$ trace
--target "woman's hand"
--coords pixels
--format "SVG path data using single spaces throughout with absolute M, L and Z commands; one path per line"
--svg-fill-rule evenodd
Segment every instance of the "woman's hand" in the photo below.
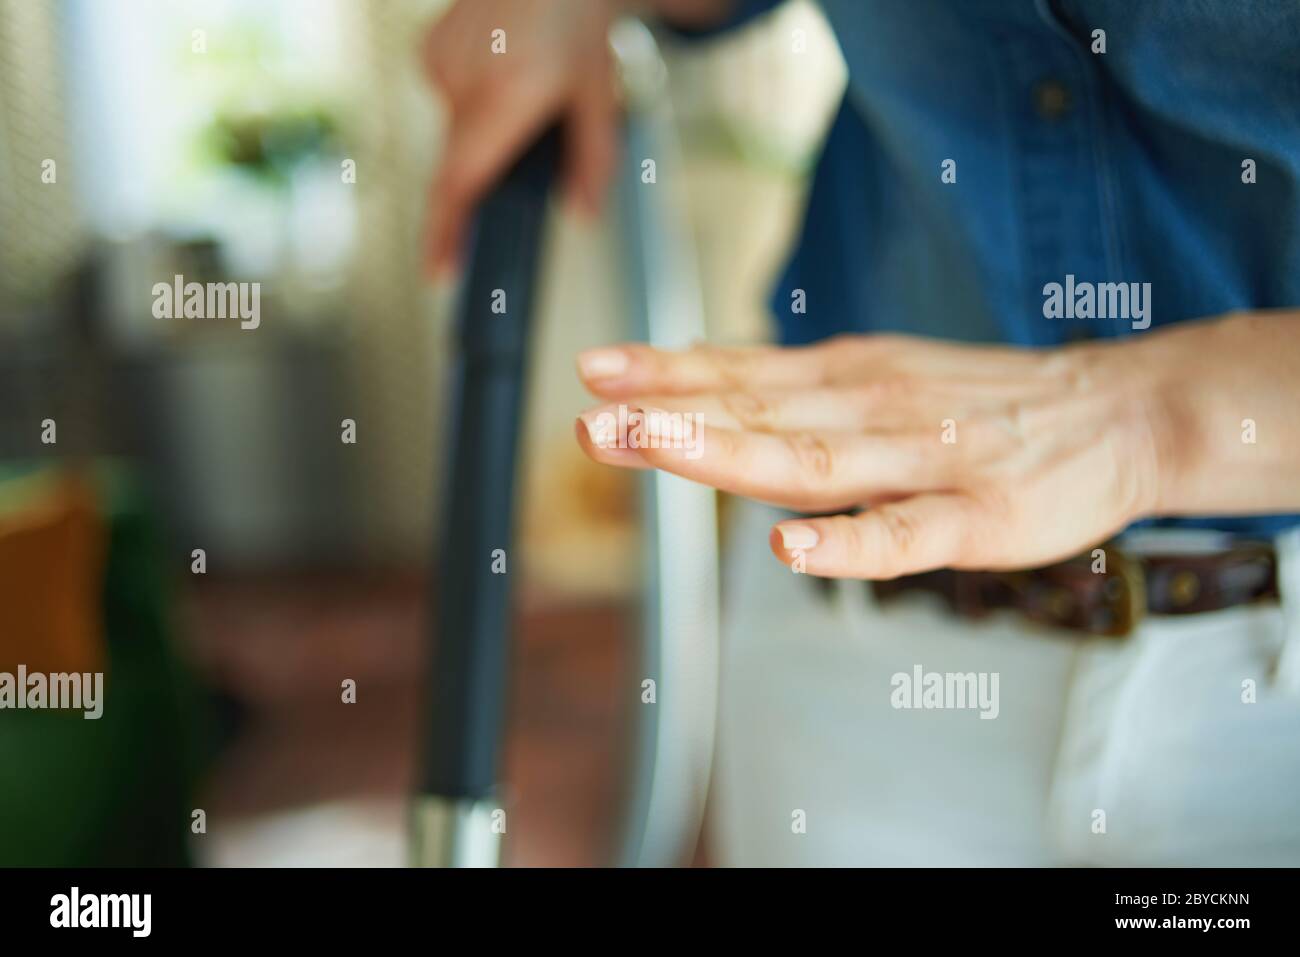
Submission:
M 1272 441 L 1296 435 L 1295 319 L 1246 319 L 1198 323 L 1137 338 L 1044 351 L 961 345 L 895 336 L 845 336 L 805 348 L 697 349 L 675 353 L 634 345 L 588 351 L 579 358 L 580 373 L 590 391 L 612 404 L 586 412 L 578 421 L 578 439 L 591 458 L 612 465 L 661 468 L 707 485 L 809 514 L 864 509 L 856 514 L 790 519 L 774 526 L 770 544 L 779 559 L 813 575 L 885 579 L 940 567 L 979 569 L 1033 567 L 1088 549 L 1143 516 L 1222 509 L 1262 511 L 1300 502 L 1300 454 L 1273 449 L 1275 481 L 1254 497 L 1216 486 L 1211 474 L 1217 460 L 1239 475 L 1254 452 L 1244 452 L 1240 422 L 1254 413 L 1277 425 Z M 1260 378 L 1274 377 L 1285 401 L 1273 401 Z M 1209 402 L 1218 382 L 1234 393 Z M 657 420 L 667 441 L 651 442 Z M 1211 422 L 1223 435 L 1200 434 Z
M 431 191 L 426 255 L 431 269 L 446 270 L 456 264 L 469 220 L 478 201 L 515 158 L 556 119 L 565 122 L 566 190 L 575 206 L 593 212 L 599 207 L 615 159 L 616 115 L 614 72 L 606 40 L 611 16 L 621 6 L 613 0 L 460 0 L 433 26 L 421 50 L 426 72 L 443 97 L 448 114 L 446 144 Z
M 630 12 L 651 13 L 678 24 L 698 27 L 721 21 L 735 0 L 457 0 L 428 33 L 421 52 L 426 73 L 443 98 L 448 115 L 446 143 L 430 195 L 425 257 L 431 271 L 451 270 L 458 261 L 467 225 L 479 200 L 520 154 L 553 122 L 562 122 L 565 129 L 565 189 L 571 205 L 592 216 L 600 210 L 616 157 L 617 123 L 616 83 L 607 38 L 612 18 Z

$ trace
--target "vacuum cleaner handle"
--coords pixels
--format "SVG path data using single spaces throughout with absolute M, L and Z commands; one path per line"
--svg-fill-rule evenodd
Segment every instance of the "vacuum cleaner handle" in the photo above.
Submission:
M 494 865 L 497 861 L 497 828 L 492 826 L 506 702 L 510 632 L 510 563 L 516 471 L 529 337 L 536 304 L 536 285 L 549 188 L 559 164 L 559 132 L 555 128 L 544 134 L 480 204 L 460 304 L 452 454 L 443 507 L 437 579 L 437 630 L 431 657 L 427 736 L 413 824 L 415 863 L 427 866 Z

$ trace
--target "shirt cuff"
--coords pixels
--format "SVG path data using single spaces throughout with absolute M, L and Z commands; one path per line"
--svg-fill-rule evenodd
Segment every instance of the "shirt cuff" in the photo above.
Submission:
M 658 21 L 670 36 L 685 40 L 699 40 L 711 38 L 739 27 L 780 5 L 785 0 L 735 0 L 732 12 L 721 23 L 701 28 L 676 25 L 666 20 Z

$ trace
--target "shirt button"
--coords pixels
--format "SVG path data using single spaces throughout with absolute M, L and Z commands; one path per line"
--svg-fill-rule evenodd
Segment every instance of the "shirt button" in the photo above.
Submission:
M 1037 111 L 1042 118 L 1051 121 L 1059 119 L 1071 109 L 1072 101 L 1069 89 L 1059 81 L 1050 79 L 1038 83 L 1033 92 L 1034 104 Z

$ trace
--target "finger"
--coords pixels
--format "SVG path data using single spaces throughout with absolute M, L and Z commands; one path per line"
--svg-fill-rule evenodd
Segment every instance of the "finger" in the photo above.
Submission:
M 769 543 L 776 557 L 796 570 L 821 577 L 838 578 L 886 579 L 947 567 L 967 567 L 978 558 L 970 552 L 970 545 L 977 540 L 974 503 L 960 494 L 935 493 L 918 495 L 878 506 L 855 515 L 795 519 L 779 523 L 773 528 Z
M 601 397 L 616 398 L 655 393 L 681 395 L 705 392 L 728 392 L 817 386 L 823 384 L 844 359 L 822 344 L 791 348 L 768 347 L 724 348 L 698 346 L 689 350 L 674 352 L 634 343 L 583 351 L 578 358 L 579 375 L 590 391 Z
M 1060 390 L 1061 379 L 1068 371 L 1069 358 L 1046 356 L 1031 350 L 937 343 L 929 340 L 890 335 L 844 335 L 803 347 L 772 347 L 722 348 L 702 345 L 683 351 L 657 350 L 643 344 L 626 344 L 589 350 L 578 355 L 579 374 L 590 391 L 604 399 L 656 393 L 678 395 L 705 392 L 751 391 L 764 388 L 861 387 L 905 395 L 922 382 L 933 396 L 987 403 Z
M 635 469 L 646 470 L 654 467 L 641 457 L 636 450 L 629 447 L 625 436 L 621 436 L 617 429 L 611 430 L 594 414 L 585 413 L 575 421 L 575 434 L 581 448 L 591 459 L 602 464 Z
M 593 218 L 599 214 L 614 165 L 616 153 L 616 101 L 612 83 L 602 79 L 613 76 L 607 52 L 602 48 L 602 58 L 593 77 L 578 90 L 567 114 L 566 139 L 566 193 L 571 204 L 584 214 Z
M 451 122 L 446 149 L 436 175 L 430 200 L 427 263 L 433 270 L 442 271 L 455 266 L 460 256 L 469 219 L 486 192 L 503 174 L 506 168 L 541 131 L 554 113 L 555 104 L 516 84 L 497 87 L 467 103 L 458 105 Z
M 787 389 L 677 395 L 660 394 L 630 397 L 625 402 L 605 404 L 589 410 L 584 416 L 610 415 L 616 418 L 634 408 L 658 408 L 675 413 L 686 414 L 714 426 L 740 431 L 774 432 L 793 431 L 828 431 L 873 432 L 910 431 L 933 427 L 937 429 L 944 418 L 957 418 L 961 407 L 950 399 L 940 400 L 914 389 L 909 393 L 887 388 L 862 387 Z
M 838 510 L 900 492 L 928 491 L 950 486 L 949 477 L 957 463 L 952 446 L 944 446 L 928 437 L 905 435 L 894 436 L 825 432 L 758 433 L 715 427 L 677 413 L 650 408 L 628 444 L 653 466 L 715 488 L 800 511 L 825 511 Z
M 465 207 L 452 196 L 446 194 L 446 187 L 436 178 L 430 190 L 427 220 L 424 258 L 426 274 L 440 278 L 459 271 L 465 224 Z

